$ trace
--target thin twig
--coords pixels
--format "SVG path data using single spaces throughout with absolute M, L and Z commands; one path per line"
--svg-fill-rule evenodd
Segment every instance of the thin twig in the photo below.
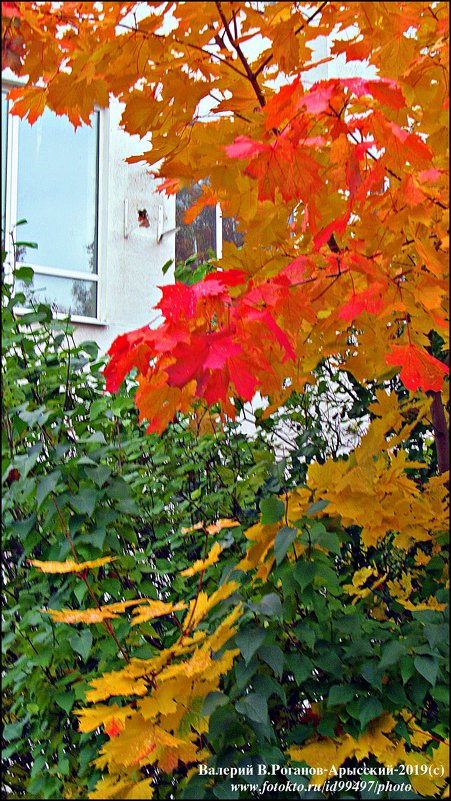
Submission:
M 65 534 L 70 546 L 75 562 L 79 563 L 78 555 L 77 554 L 68 528 L 57 503 L 55 496 L 53 494 L 52 499 L 54 504 Z M 129 656 L 126 650 L 121 646 L 115 634 L 109 621 L 103 619 L 102 624 L 111 636 L 127 662 L 131 662 Z M 92 589 L 85 574 L 83 572 L 79 574 L 86 586 L 89 594 L 98 609 L 102 609 L 102 606 Z

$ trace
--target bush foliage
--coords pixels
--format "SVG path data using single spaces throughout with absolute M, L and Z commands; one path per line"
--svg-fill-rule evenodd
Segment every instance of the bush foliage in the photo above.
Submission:
M 92 679 L 124 668 L 124 659 L 151 660 L 180 637 L 180 612 L 132 625 L 131 615 L 89 625 L 55 622 L 45 610 L 80 609 L 141 598 L 160 600 L 173 605 L 199 596 L 198 577 L 180 574 L 207 553 L 206 522 L 233 518 L 234 526 L 218 531 L 222 559 L 201 572 L 202 591 L 210 595 L 233 578 L 237 585 L 200 626 L 214 632 L 220 621 L 240 604 L 239 622 L 230 633 L 235 656 L 216 690 L 205 694 L 184 722 L 200 737 L 211 775 L 202 775 L 181 763 L 166 771 L 151 765 L 141 771 L 158 788 L 158 797 L 232 797 L 230 780 L 219 769 L 235 767 L 253 773 L 252 784 L 261 766 L 312 765 L 307 743 L 316 736 L 316 765 L 329 763 L 331 746 L 349 735 L 361 748 L 350 752 L 346 764 L 387 765 L 387 749 L 410 765 L 421 759 L 440 761 L 446 729 L 446 565 L 440 550 L 445 534 L 407 551 L 386 540 L 382 546 L 364 548 L 358 526 L 347 526 L 327 510 L 328 500 L 304 503 L 302 486 L 308 463 L 334 458 L 333 465 L 347 462 L 330 444 L 336 436 L 377 419 L 374 402 L 378 387 L 364 388 L 354 383 L 333 386 L 324 364 L 319 384 L 302 398 L 294 394 L 285 408 L 268 420 L 258 411 L 254 436 L 245 435 L 236 423 L 214 430 L 213 420 L 198 416 L 181 417 L 161 436 L 145 436 L 126 387 L 113 397 L 104 392 L 103 361 L 92 341 L 76 345 L 68 322 L 53 320 L 49 308 L 38 302 L 30 312 L 18 316 L 13 309 L 24 300 L 9 283 L 4 284 L 2 377 L 3 383 L 4 586 L 4 782 L 10 798 L 106 797 L 94 789 L 102 773 L 91 764 L 111 730 L 80 731 L 74 713 L 82 706 Z M 435 471 L 434 452 L 424 421 L 412 426 L 409 443 L 414 462 L 408 474 L 417 482 Z M 107 552 L 116 560 L 92 571 L 65 575 L 42 572 L 28 561 L 96 560 Z M 278 776 L 299 784 L 287 797 L 308 797 L 306 776 Z M 351 419 L 339 414 L 344 393 L 355 395 Z M 247 549 L 259 533 L 268 543 L 251 558 Z M 365 749 L 364 740 L 372 726 L 381 744 Z M 28 281 L 30 270 L 20 267 L 15 280 Z M 109 702 L 123 703 L 120 687 Z M 253 797 L 251 786 L 242 797 Z

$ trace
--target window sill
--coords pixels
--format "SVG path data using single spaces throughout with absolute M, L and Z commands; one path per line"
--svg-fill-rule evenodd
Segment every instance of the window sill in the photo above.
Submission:
M 79 315 L 74 315 L 70 316 L 59 312 L 53 315 L 53 319 L 60 320 L 67 320 L 69 324 L 76 324 L 91 325 L 104 328 L 108 327 L 109 323 L 107 321 L 96 318 L 86 317 Z M 33 308 L 14 307 L 13 311 L 19 317 L 35 311 Z

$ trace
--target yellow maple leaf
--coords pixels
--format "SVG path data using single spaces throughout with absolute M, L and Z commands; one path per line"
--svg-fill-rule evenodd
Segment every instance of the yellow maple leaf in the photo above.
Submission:
M 208 556 L 205 560 L 196 560 L 192 566 L 181 571 L 180 575 L 187 577 L 192 576 L 199 572 L 203 572 L 207 568 L 217 562 L 223 549 L 218 542 L 215 542 Z
M 412 584 L 412 580 L 411 576 L 406 573 L 403 573 L 400 580 L 388 581 L 387 586 L 390 591 L 391 595 L 395 598 L 401 603 L 409 597 L 413 589 Z
M 398 599 L 400 604 L 405 608 L 411 611 L 431 610 L 438 611 L 442 611 L 447 608 L 447 603 L 440 603 L 434 596 L 430 596 L 426 601 L 417 603 L 400 599 Z
M 224 584 L 210 596 L 203 592 L 198 593 L 197 597 L 190 601 L 189 608 L 182 623 L 182 627 L 185 631 L 188 627 L 191 631 L 199 623 L 212 608 L 222 600 L 230 596 L 239 586 L 238 582 L 231 581 Z
M 133 611 L 135 616 L 132 621 L 132 625 L 136 625 L 141 623 L 161 616 L 170 614 L 176 611 L 186 608 L 187 604 L 181 601 L 173 604 L 149 599 L 148 598 L 146 606 L 140 606 Z
M 438 789 L 442 788 L 446 783 L 446 779 L 449 774 L 449 749 L 443 744 L 441 744 L 442 748 L 435 749 L 431 757 L 419 751 L 412 751 L 405 755 L 404 760 L 405 768 L 412 767 L 412 774 L 409 773 L 409 779 L 415 792 L 428 798 L 432 798 L 436 796 Z M 437 773 L 433 770 L 436 769 Z
M 89 793 L 88 798 L 94 801 L 101 801 L 104 799 L 117 798 L 119 794 L 129 789 L 133 786 L 129 777 L 124 778 L 114 774 L 110 774 L 110 775 L 103 777 L 97 784 L 95 789 Z
M 43 609 L 43 612 L 51 615 L 52 619 L 56 622 L 61 622 L 69 624 L 86 623 L 100 623 L 107 619 L 117 618 L 119 615 L 106 607 L 101 608 L 91 608 L 84 610 L 68 610 L 70 609 L 55 610 L 51 609 L 47 610 Z
M 67 560 L 63 562 L 53 561 L 26 560 L 35 567 L 46 573 L 77 573 L 82 572 L 90 568 L 100 567 L 118 558 L 113 556 L 111 557 L 104 557 L 93 560 L 82 562 L 76 562 L 73 560 Z
M 231 519 L 223 518 L 208 526 L 207 526 L 206 530 L 210 535 L 214 535 L 218 533 L 225 528 L 230 529 L 228 528 L 236 527 L 240 525 L 240 523 Z
M 165 673 L 162 673 L 156 689 L 152 691 L 151 695 L 143 699 L 138 706 L 140 712 L 145 719 L 156 719 L 158 715 L 162 715 L 166 716 L 175 712 L 179 701 L 186 701 L 190 694 L 192 683 L 183 673 L 175 679 L 169 679 Z
M 116 703 L 110 706 L 102 704 L 98 704 L 94 708 L 78 710 L 76 712 L 79 719 L 79 731 L 85 732 L 92 731 L 101 726 L 107 725 L 113 720 L 123 723 L 127 717 L 133 713 L 132 707 L 128 705 L 124 707 L 119 707 Z
M 166 747 L 177 749 L 184 741 L 161 728 L 154 725 L 144 719 L 141 714 L 137 713 L 126 721 L 124 730 L 116 737 L 104 744 L 103 752 L 109 759 L 117 764 L 127 767 L 138 765 L 143 762 L 144 764 L 153 763 L 158 759 Z
M 131 675 L 125 670 L 108 673 L 90 682 L 91 689 L 87 691 L 86 696 L 87 701 L 95 702 L 104 700 L 112 696 L 117 696 L 146 695 L 148 688 L 147 684 L 142 678 Z
M 421 550 L 418 550 L 416 554 L 415 555 L 415 563 L 419 566 L 424 566 L 428 564 L 431 558 L 431 556 L 425 553 Z
M 128 791 L 124 797 L 126 799 L 136 799 L 136 801 L 142 801 L 153 798 L 154 791 L 151 783 L 151 779 L 145 779 L 140 781 L 135 784 L 133 784 L 132 788 Z
M 184 534 L 191 533 L 191 532 L 204 529 L 204 522 L 200 521 L 199 522 L 189 527 L 182 527 L 181 529 L 181 533 Z

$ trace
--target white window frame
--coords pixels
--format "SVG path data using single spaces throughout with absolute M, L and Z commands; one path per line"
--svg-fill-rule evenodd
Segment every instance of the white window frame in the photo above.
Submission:
M 108 177 L 109 109 L 101 109 L 96 107 L 94 111 L 98 113 L 98 143 L 96 208 L 97 224 L 97 272 L 93 273 L 42 266 L 33 266 L 32 259 L 28 260 L 36 275 L 45 275 L 72 280 L 81 280 L 96 284 L 96 317 L 73 314 L 69 314 L 71 322 L 92 325 L 108 325 L 105 319 L 106 303 L 106 256 L 108 221 L 107 217 Z M 5 248 L 7 252 L 5 263 L 5 280 L 12 280 L 13 262 L 9 237 L 13 229 L 16 237 L 19 160 L 19 132 L 20 118 L 7 112 L 6 188 L 5 219 Z M 23 82 L 8 78 L 2 82 L 2 92 L 7 92 L 15 86 L 19 86 Z M 21 307 L 14 309 L 19 315 L 27 313 L 30 308 Z M 68 313 L 58 312 L 53 315 L 58 319 L 68 318 Z

